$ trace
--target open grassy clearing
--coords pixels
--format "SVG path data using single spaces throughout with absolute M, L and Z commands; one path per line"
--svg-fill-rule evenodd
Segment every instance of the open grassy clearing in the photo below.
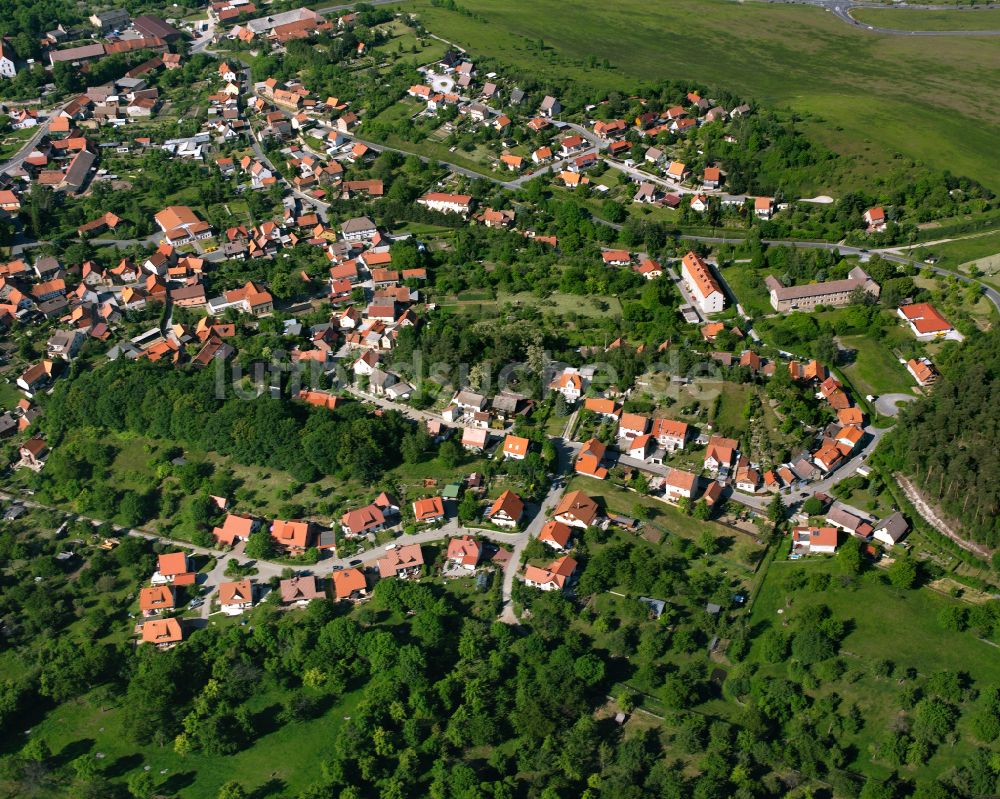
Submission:
M 853 362 L 843 366 L 842 371 L 856 389 L 863 395 L 871 394 L 876 395 L 887 393 L 910 393 L 915 383 L 892 351 L 892 341 L 876 340 L 867 335 L 839 336 L 840 346 L 855 353 Z
M 276 788 L 296 793 L 315 781 L 314 767 L 329 749 L 343 721 L 351 715 L 360 697 L 355 694 L 347 694 L 325 713 L 314 720 L 278 726 L 274 718 L 290 691 L 275 690 L 252 698 L 249 704 L 258 733 L 252 746 L 231 756 L 177 755 L 170 744 L 141 746 L 130 743 L 123 725 L 121 708 L 113 698 L 109 703 L 98 690 L 80 701 L 61 704 L 32 729 L 32 734 L 43 737 L 56 755 L 71 759 L 82 754 L 102 752 L 111 774 L 126 773 L 148 765 L 165 793 L 181 795 L 186 799 L 215 799 L 223 783 L 235 775 L 251 792 L 267 786 L 262 795 L 271 795 Z
M 944 10 L 936 11 L 898 8 L 886 9 L 876 9 L 862 8 L 851 12 L 852 16 L 863 24 L 894 29 L 920 31 L 947 31 L 952 30 L 973 31 L 1000 30 L 1000 10 L 977 8 L 967 11 Z
M 844 745 L 854 745 L 855 758 L 846 768 L 884 778 L 891 772 L 882 762 L 872 762 L 868 747 L 898 719 L 900 687 L 895 678 L 875 678 L 868 669 L 875 660 L 889 658 L 897 675 L 911 666 L 917 670 L 919 680 L 939 671 L 968 672 L 974 686 L 981 690 L 1000 682 L 1000 661 L 993 646 L 977 639 L 972 631 L 956 632 L 944 629 L 938 619 L 943 609 L 960 603 L 926 589 L 900 591 L 865 576 L 846 587 L 841 585 L 833 559 L 822 556 L 794 563 L 780 560 L 773 562 L 752 609 L 751 622 L 756 638 L 749 658 L 760 661 L 761 638 L 759 634 L 772 627 L 781 627 L 784 620 L 810 605 L 826 604 L 835 618 L 851 621 L 839 653 L 848 670 L 840 680 L 820 680 L 814 695 L 838 694 L 845 707 L 855 702 L 863 708 L 865 724 L 856 735 L 844 735 Z M 955 745 L 943 745 L 922 766 L 901 768 L 901 776 L 922 779 L 938 777 L 967 758 L 972 750 L 971 714 L 964 704 L 958 728 L 963 738 Z M 831 574 L 833 578 L 826 590 L 790 589 L 786 581 L 795 570 Z M 785 674 L 787 663 L 760 665 L 766 673 Z
M 688 79 L 743 92 L 768 105 L 791 110 L 803 117 L 803 129 L 851 160 L 821 185 L 800 187 L 839 195 L 892 164 L 897 153 L 961 174 L 973 175 L 994 188 L 1000 187 L 1000 162 L 993 158 L 1000 107 L 1000 62 L 995 57 L 996 42 L 980 38 L 938 38 L 931 49 L 923 39 L 883 35 L 852 29 L 820 9 L 790 5 L 738 4 L 720 0 L 678 0 L 664 5 L 622 0 L 611 6 L 597 0 L 580 0 L 569 18 L 554 0 L 478 0 L 473 17 L 433 6 L 426 0 L 402 4 L 418 13 L 428 29 L 475 52 L 544 77 L 568 78 L 601 89 L 621 91 L 630 80 Z M 665 42 L 664 33 L 684 31 Z M 597 66 L 607 58 L 613 69 Z M 714 56 L 707 60 L 701 56 L 710 49 Z
M 748 264 L 734 264 L 721 270 L 720 274 L 746 313 L 752 317 L 765 316 L 774 312 L 770 304 L 770 296 L 762 282 L 752 280 L 750 276 L 751 270 Z

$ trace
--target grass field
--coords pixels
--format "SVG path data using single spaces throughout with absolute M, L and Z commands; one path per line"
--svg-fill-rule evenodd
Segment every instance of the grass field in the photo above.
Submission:
M 871 760 L 867 746 L 891 727 L 898 714 L 900 689 L 895 679 L 875 679 L 867 668 L 876 659 L 889 658 L 897 675 L 910 666 L 918 671 L 918 680 L 943 670 L 968 672 L 975 688 L 1000 684 L 1000 660 L 995 649 L 968 631 L 959 633 L 945 630 L 937 619 L 943 609 L 958 602 L 925 589 L 900 592 L 874 580 L 860 579 L 853 587 L 841 587 L 831 559 L 800 562 L 777 561 L 773 562 L 751 612 L 751 624 L 757 634 L 813 604 L 827 604 L 835 618 L 851 621 L 840 649 L 848 671 L 840 680 L 821 681 L 815 693 L 839 695 L 845 707 L 857 702 L 863 709 L 866 724 L 855 736 L 844 736 L 843 744 L 855 746 L 855 759 L 845 767 L 885 779 L 889 773 L 888 766 Z M 969 756 L 972 749 L 969 708 L 964 706 L 958 729 L 962 737 L 956 745 L 944 745 L 920 767 L 903 767 L 900 776 L 925 780 L 940 776 Z M 789 589 L 785 582 L 793 570 L 829 573 L 834 576 L 827 590 Z M 768 673 L 783 674 L 786 664 L 762 665 Z M 750 659 L 759 657 L 759 634 Z
M 736 264 L 721 270 L 721 275 L 743 308 L 751 317 L 764 316 L 774 313 L 770 303 L 769 294 L 763 284 L 752 285 L 750 278 L 750 267 L 746 264 Z
M 273 718 L 286 696 L 285 692 L 276 691 L 253 698 L 249 703 L 259 733 L 253 745 L 231 756 L 176 755 L 171 746 L 138 746 L 130 743 L 123 726 L 120 706 L 106 709 L 103 702 L 90 698 L 60 705 L 32 730 L 32 734 L 44 738 L 56 755 L 72 753 L 71 758 L 84 753 L 102 753 L 110 771 L 126 773 L 148 766 L 162 787 L 161 792 L 190 799 L 215 799 L 223 783 L 235 775 L 252 792 L 261 791 L 261 795 L 272 795 L 279 790 L 284 795 L 296 794 L 316 780 L 315 766 L 329 750 L 343 720 L 351 715 L 359 699 L 357 694 L 348 694 L 318 719 L 276 727 Z
M 936 11 L 905 9 L 873 9 L 866 8 L 853 11 L 851 16 L 867 25 L 903 30 L 936 31 L 958 30 L 969 31 L 1000 30 L 1000 10 L 988 9 L 976 9 L 972 11 Z
M 722 0 L 673 0 L 668 4 L 623 0 L 610 5 L 600 0 L 579 0 L 570 15 L 555 0 L 477 0 L 473 16 L 432 6 L 428 0 L 403 3 L 403 8 L 416 11 L 429 30 L 482 56 L 492 57 L 539 78 L 567 79 L 602 90 L 627 90 L 628 84 L 664 79 L 689 80 L 744 93 L 767 105 L 797 113 L 803 130 L 852 160 L 822 185 L 803 187 L 838 195 L 894 162 L 897 153 L 958 174 L 973 175 L 995 189 L 1000 188 L 1000 162 L 994 157 L 1000 107 L 1000 59 L 996 59 L 996 41 L 965 37 L 935 39 L 931 48 L 926 39 L 881 35 L 851 28 L 820 9 L 791 5 L 739 4 Z M 605 59 L 614 66 L 610 70 L 597 65 Z
M 862 395 L 869 394 L 877 395 L 887 393 L 909 393 L 915 383 L 890 350 L 890 343 L 881 340 L 877 341 L 866 335 L 839 336 L 838 340 L 842 348 L 857 351 L 854 362 L 841 368 L 845 375 Z

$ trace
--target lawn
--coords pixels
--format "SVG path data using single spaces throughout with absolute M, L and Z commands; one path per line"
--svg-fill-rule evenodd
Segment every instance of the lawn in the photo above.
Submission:
M 0 408 L 7 410 L 12 410 L 23 397 L 21 393 L 13 382 L 8 382 L 0 378 Z M 10 375 L 11 379 L 16 379 L 16 373 L 11 371 Z
M 888 393 L 910 393 L 915 383 L 893 352 L 891 340 L 876 340 L 865 334 L 860 335 L 840 336 L 838 340 L 842 348 L 856 351 L 855 361 L 842 367 L 842 371 L 861 395 L 878 395 Z M 887 338 L 891 339 L 894 331 L 890 331 Z
M 32 729 L 32 735 L 44 738 L 55 754 L 73 757 L 86 753 L 103 753 L 103 761 L 111 772 L 125 774 L 148 765 L 165 793 L 185 799 L 215 799 L 222 784 L 234 775 L 252 792 L 260 790 L 262 795 L 294 795 L 317 780 L 315 765 L 323 760 L 344 720 L 352 715 L 361 693 L 347 694 L 317 719 L 275 727 L 274 717 L 287 694 L 277 690 L 253 698 L 248 704 L 259 733 L 253 745 L 231 756 L 212 757 L 200 755 L 178 756 L 170 746 L 140 746 L 131 743 L 123 724 L 120 705 L 108 708 L 92 694 L 80 701 L 61 704 Z
M 995 56 L 995 41 L 975 38 L 939 38 L 931 48 L 924 39 L 883 35 L 849 27 L 824 10 L 796 5 L 731 3 L 724 0 L 678 0 L 654 5 L 636 0 L 621 0 L 611 5 L 599 0 L 580 0 L 568 16 L 563 5 L 550 0 L 477 0 L 474 15 L 432 6 L 429 0 L 415 0 L 402 6 L 417 12 L 428 29 L 482 57 L 494 58 L 544 82 L 549 78 L 572 81 L 600 90 L 626 90 L 630 81 L 689 80 L 746 94 L 771 107 L 790 110 L 801 117 L 800 127 L 850 160 L 843 168 L 802 180 L 788 191 L 838 194 L 865 185 L 870 175 L 893 164 L 897 153 L 958 174 L 973 175 L 992 188 L 1000 188 L 1000 162 L 994 157 L 1000 99 L 1000 61 Z M 666 31 L 684 31 L 664 46 Z
M 837 694 L 845 708 L 856 702 L 862 709 L 866 724 L 855 736 L 845 736 L 844 744 L 856 746 L 855 759 L 845 767 L 882 778 L 890 774 L 887 765 L 870 760 L 868 746 L 897 720 L 899 689 L 896 679 L 875 679 L 867 668 L 876 659 L 889 658 L 898 674 L 912 666 L 921 678 L 942 670 L 967 672 L 977 690 L 1000 684 L 1000 658 L 990 645 L 977 639 L 971 631 L 955 632 L 944 629 L 937 619 L 944 608 L 961 603 L 926 589 L 899 591 L 872 579 L 862 578 L 851 587 L 842 587 L 831 558 L 796 562 L 780 561 L 773 562 L 751 612 L 751 625 L 757 634 L 750 660 L 759 659 L 760 633 L 808 605 L 826 604 L 836 618 L 850 621 L 848 632 L 841 645 L 841 656 L 849 671 L 838 681 L 821 681 L 816 693 Z M 963 738 L 954 746 L 944 745 L 919 768 L 903 767 L 901 777 L 925 779 L 941 776 L 970 755 L 972 747 L 970 723 L 971 714 L 965 706 L 958 728 Z M 832 573 L 833 579 L 826 590 L 788 589 L 785 580 L 794 570 Z M 783 674 L 786 664 L 761 665 L 767 673 Z
M 943 31 L 952 30 L 971 31 L 1000 30 L 1000 11 L 991 9 L 974 9 L 970 12 L 950 10 L 934 11 L 896 8 L 886 9 L 862 8 L 851 12 L 854 18 L 866 25 L 903 30 L 926 31 Z
M 458 147 L 452 152 L 448 146 L 434 141 L 428 138 L 418 142 L 412 142 L 401 138 L 395 134 L 391 134 L 383 139 L 375 140 L 378 144 L 410 154 L 414 154 L 434 162 L 445 162 L 468 169 L 481 175 L 494 178 L 497 174 L 481 161 L 475 160 Z M 477 149 L 471 156 L 481 152 Z
M 752 317 L 766 316 L 774 312 L 770 302 L 770 296 L 762 282 L 751 279 L 751 267 L 747 264 L 734 264 L 721 270 L 720 274 L 729 287 L 739 303 L 747 314 Z

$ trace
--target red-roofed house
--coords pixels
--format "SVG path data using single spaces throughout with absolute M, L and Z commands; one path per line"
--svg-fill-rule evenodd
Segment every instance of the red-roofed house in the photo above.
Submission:
M 302 555 L 309 546 L 312 535 L 311 525 L 308 521 L 294 520 L 275 520 L 271 527 L 271 536 L 277 544 L 285 549 L 290 555 Z
M 447 567 L 463 569 L 469 571 L 475 570 L 482 555 L 482 544 L 470 535 L 460 536 L 449 539 L 446 560 Z
M 519 496 L 510 490 L 506 490 L 497 498 L 485 514 L 486 519 L 499 526 L 512 528 L 516 527 L 524 512 L 524 502 Z
M 583 444 L 577 456 L 575 463 L 575 469 L 577 473 L 593 477 L 597 479 L 603 479 L 607 477 L 608 469 L 600 465 L 606 453 L 606 446 L 596 438 L 593 438 Z
M 543 527 L 538 536 L 539 541 L 559 551 L 563 551 L 568 548 L 572 535 L 572 528 L 568 525 L 562 522 L 555 520 L 550 520 Z
M 444 520 L 445 514 L 442 497 L 441 499 L 440 495 L 416 500 L 412 505 L 415 518 L 418 523 L 432 523 Z
M 525 567 L 524 580 L 526 585 L 545 591 L 564 590 L 569 584 L 577 568 L 577 562 L 569 556 L 563 556 L 545 568 L 530 565 Z
M 424 562 L 422 552 L 418 543 L 388 550 L 385 556 L 377 561 L 381 578 L 397 577 L 403 579 L 420 576 Z
M 230 513 L 226 518 L 222 527 L 213 528 L 213 535 L 220 544 L 227 546 L 231 546 L 240 541 L 246 541 L 252 533 L 260 527 L 260 520 L 251 517 Z
M 360 569 L 351 568 L 333 572 L 332 577 L 336 599 L 342 601 L 350 601 L 357 602 L 368 596 L 367 582 L 364 574 Z
M 908 323 L 913 334 L 920 341 L 929 341 L 943 339 L 961 341 L 965 338 L 929 303 L 914 303 L 914 304 L 902 306 L 898 308 L 897 314 Z

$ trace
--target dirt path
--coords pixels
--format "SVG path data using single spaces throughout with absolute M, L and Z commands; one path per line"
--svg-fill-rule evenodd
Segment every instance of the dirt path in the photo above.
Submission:
M 897 472 L 894 476 L 907 498 L 924 519 L 939 532 L 956 543 L 962 548 L 986 560 L 990 560 L 991 554 L 989 549 L 983 545 L 964 539 L 957 533 L 941 518 L 936 509 L 929 505 L 909 479 Z

